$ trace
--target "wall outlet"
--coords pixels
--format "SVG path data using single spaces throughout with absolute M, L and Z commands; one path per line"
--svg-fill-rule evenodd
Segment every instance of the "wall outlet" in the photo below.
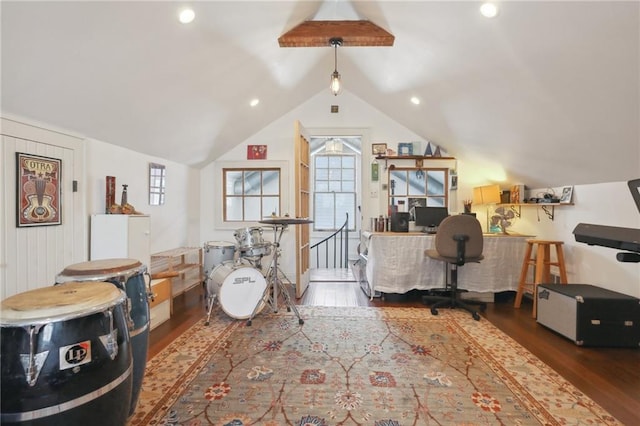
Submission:
M 370 192 L 370 197 L 373 198 L 377 198 L 378 196 L 378 191 L 373 190 L 371 191 Z

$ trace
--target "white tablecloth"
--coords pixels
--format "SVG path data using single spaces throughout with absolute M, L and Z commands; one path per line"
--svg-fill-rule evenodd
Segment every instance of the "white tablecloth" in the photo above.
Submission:
M 425 249 L 432 248 L 435 240 L 435 235 L 420 233 L 376 233 L 364 232 L 363 236 L 368 243 L 368 258 L 366 268 L 366 275 L 371 290 L 386 293 L 397 293 L 401 294 L 413 289 L 425 290 L 444 287 L 445 268 L 443 262 L 429 258 L 424 253 Z M 484 292 L 516 291 L 526 248 L 526 240 L 532 236 L 506 236 L 491 234 L 484 237 L 483 250 L 484 259 L 479 263 L 468 263 L 458 268 L 458 287 L 469 291 Z

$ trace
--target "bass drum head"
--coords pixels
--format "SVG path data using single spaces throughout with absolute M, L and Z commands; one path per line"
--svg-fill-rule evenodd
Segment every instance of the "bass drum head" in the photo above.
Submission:
M 263 299 L 264 292 L 266 288 L 266 281 L 260 271 L 252 267 L 245 265 L 234 265 L 229 263 L 225 263 L 218 266 L 212 271 L 208 286 L 208 290 L 213 294 L 217 294 L 219 304 L 224 312 L 232 318 L 239 319 L 245 319 L 249 318 L 257 306 L 256 314 L 260 312 L 264 307 L 265 303 Z

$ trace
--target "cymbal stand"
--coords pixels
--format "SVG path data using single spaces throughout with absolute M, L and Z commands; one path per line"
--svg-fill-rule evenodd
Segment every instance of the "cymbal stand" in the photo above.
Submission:
M 284 230 L 289 226 L 286 224 L 278 224 L 273 225 L 274 231 L 274 252 L 270 267 L 269 267 L 266 275 L 267 285 L 264 291 L 261 301 L 266 300 L 271 305 L 273 312 L 278 313 L 278 301 L 279 293 L 282 294 L 288 312 L 293 311 L 298 319 L 300 325 L 304 324 L 304 320 L 301 318 L 300 314 L 295 305 L 291 300 L 287 286 L 280 278 L 280 274 L 278 264 L 280 243 Z M 259 301 L 251 315 L 247 321 L 247 326 L 251 326 L 252 320 L 256 314 L 261 303 Z

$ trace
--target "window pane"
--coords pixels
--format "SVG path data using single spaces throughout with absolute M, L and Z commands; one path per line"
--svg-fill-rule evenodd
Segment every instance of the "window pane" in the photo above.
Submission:
M 329 190 L 329 186 L 327 181 L 317 181 L 315 187 L 315 191 L 322 192 L 328 192 Z
M 336 194 L 336 222 L 335 227 L 337 228 L 343 224 L 346 217 L 346 213 L 350 214 L 349 215 L 350 225 L 351 228 L 352 221 L 355 217 L 355 205 L 356 201 L 355 194 L 344 193 L 342 194 Z
M 315 164 L 317 168 L 321 167 L 323 168 L 327 168 L 328 166 L 328 160 L 326 156 L 316 156 L 315 159 Z
M 344 168 L 348 168 L 355 169 L 355 156 L 343 156 L 342 159 L 342 167 Z
M 445 207 L 445 198 L 443 197 L 429 197 L 427 200 L 427 206 L 434 207 Z
M 427 195 L 444 195 L 445 189 L 445 171 L 440 170 L 427 171 Z
M 337 156 L 333 155 L 329 157 L 329 167 L 332 168 L 341 168 L 342 161 L 342 157 L 341 156 Z
M 274 213 L 277 216 L 281 216 L 281 213 L 279 211 L 279 197 L 264 197 L 262 200 L 262 217 L 268 216 Z
M 315 211 L 314 222 L 314 227 L 317 229 L 334 229 L 333 215 L 334 209 L 334 198 L 333 194 L 321 193 L 314 193 L 314 201 Z
M 342 188 L 341 182 L 339 181 L 330 181 L 329 184 L 329 189 L 330 193 L 331 191 L 340 192 Z
M 244 221 L 257 221 L 261 219 L 261 209 L 260 211 L 261 203 L 261 197 L 246 197 L 244 205 Z
M 426 186 L 425 173 L 420 170 L 418 171 L 408 171 L 409 183 L 409 195 L 420 195 L 424 196 L 426 193 Z
M 246 171 L 244 175 L 244 195 L 260 195 L 261 191 L 261 172 Z
M 230 221 L 242 221 L 242 197 L 227 197 L 226 208 L 226 216 L 225 220 Z
M 262 175 L 263 195 L 279 195 L 280 191 L 280 175 L 279 171 L 263 171 Z
M 407 174 L 406 171 L 394 170 L 390 174 L 390 186 L 389 188 L 390 194 L 399 195 L 407 195 L 407 187 L 406 178 Z
M 242 171 L 227 171 L 226 174 L 226 188 L 225 193 L 228 195 L 242 195 Z
M 342 191 L 345 192 L 355 192 L 355 182 L 353 181 L 343 181 L 342 187 Z
M 329 170 L 327 169 L 316 169 L 316 180 L 325 180 L 325 181 L 329 179 Z

